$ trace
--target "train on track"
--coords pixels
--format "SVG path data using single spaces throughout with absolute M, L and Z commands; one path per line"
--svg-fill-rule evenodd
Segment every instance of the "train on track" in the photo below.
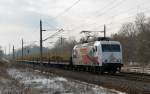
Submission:
M 87 68 L 92 66 L 93 67 L 95 71 L 110 72 L 116 73 L 114 72 L 119 71 L 120 71 L 122 64 L 122 49 L 121 44 L 117 41 L 99 40 L 101 41 L 97 41 L 81 44 L 76 45 L 73 49 L 72 56 L 72 65 L 74 65 L 82 67 L 82 68 L 87 67 Z
M 42 62 L 39 60 L 23 60 L 27 63 L 35 65 L 41 65 L 47 67 L 53 67 L 69 69 L 74 70 L 78 70 L 102 73 L 106 72 L 111 73 L 115 73 L 118 71 L 120 71 L 122 66 L 123 66 L 122 59 L 122 48 L 120 42 L 116 41 L 108 40 L 110 39 L 102 37 L 95 41 L 91 42 L 83 43 L 75 45 L 72 51 L 72 56 L 67 60 L 63 60 L 63 58 L 58 56 L 56 57 L 54 57 L 54 56 L 49 59 L 44 59 L 43 57 L 43 62 Z

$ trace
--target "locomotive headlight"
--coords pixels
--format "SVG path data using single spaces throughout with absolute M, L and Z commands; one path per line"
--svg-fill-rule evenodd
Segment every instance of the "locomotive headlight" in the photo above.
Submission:
M 106 63 L 108 63 L 108 60 L 106 59 L 103 61 Z
M 117 63 L 121 63 L 121 59 L 117 59 Z
M 122 63 L 122 61 L 123 60 L 119 59 L 120 63 Z
M 118 64 L 120 61 L 119 59 L 116 60 Z

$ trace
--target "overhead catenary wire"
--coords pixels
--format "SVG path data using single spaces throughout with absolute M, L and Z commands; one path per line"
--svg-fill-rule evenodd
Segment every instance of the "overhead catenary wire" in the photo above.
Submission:
M 102 8 L 100 9 L 102 10 L 108 7 L 108 6 L 112 6 L 110 5 L 114 4 L 115 0 L 112 0 L 111 2 L 106 5 Z M 81 27 L 85 24 L 83 24 L 79 27 Z M 76 29 L 75 27 L 73 30 Z M 97 10 L 96 13 L 98 12 Z M 78 27 L 77 26 L 77 28 L 78 28 Z
M 67 8 L 62 12 L 57 15 L 56 18 L 62 15 L 67 12 L 81 0 L 77 0 L 76 2 L 71 5 L 71 6 Z M 112 6 L 108 5 L 106 6 L 110 6 L 109 8 L 110 10 L 110 7 L 112 11 L 112 8 L 116 8 L 117 6 L 117 5 L 121 4 L 124 0 L 122 0 L 117 3 L 113 3 L 116 4 Z M 112 0 L 109 4 L 113 5 L 111 4 L 114 4 L 112 3 L 116 1 Z M 106 8 L 106 7 L 105 5 L 102 9 Z M 103 14 L 105 12 L 104 10 Z M 106 9 L 106 11 L 107 10 L 109 9 Z M 107 11 L 107 12 L 108 12 L 109 11 Z M 81 27 L 82 27 L 82 26 L 81 25 Z
M 120 2 L 116 3 L 114 6 L 110 6 L 110 8 L 109 9 L 113 10 L 114 8 L 118 7 L 118 5 L 121 5 L 121 3 L 123 3 L 123 0 L 120 1 Z M 73 28 L 74 31 L 75 29 L 82 27 L 85 25 L 85 23 L 80 25 L 81 25 L 75 28 Z M 112 18 L 114 18 L 117 17 L 118 15 L 113 15 Z M 104 15 L 105 14 L 105 11 L 103 12 L 103 14 L 100 15 Z M 125 11 L 126 14 L 129 10 L 128 11 Z M 124 11 L 122 11 L 121 13 L 124 13 Z M 126 18 L 130 18 L 130 17 L 126 17 Z M 110 23 L 112 23 L 112 21 Z M 93 24 L 95 24 L 94 22 Z M 111 4 L 112 5 L 112 4 Z M 104 7 L 105 8 L 105 7 Z M 102 8 L 103 9 L 103 8 Z M 108 9 L 107 9 L 108 10 Z M 131 10 L 131 9 L 130 9 Z M 108 12 L 108 11 L 107 11 Z M 106 23 L 105 23 L 106 24 Z M 108 23 L 109 24 L 109 23 Z M 103 26 L 103 25 L 102 25 Z M 100 26 L 101 27 L 101 26 Z
M 51 34 L 55 33 L 52 31 L 56 31 L 61 30 L 58 28 L 54 29 L 46 29 L 46 31 L 49 31 L 47 32 L 43 33 L 43 36 L 44 38 L 50 36 L 50 34 Z M 50 31 L 51 31 L 53 32 L 49 32 Z
M 109 6 L 114 4 L 115 2 L 115 0 L 113 0 L 110 2 L 100 9 L 100 10 L 104 10 Z M 96 12 L 96 13 L 100 11 L 99 10 L 97 11 Z
M 77 4 L 82 0 L 77 0 L 76 2 L 71 5 L 71 6 L 67 8 L 62 12 L 60 13 L 56 16 L 53 18 L 55 19 L 61 16 L 65 13 L 67 12 Z M 107 5 L 102 8 L 103 9 L 104 9 L 108 6 L 112 5 L 114 3 L 112 2 L 116 2 L 113 0 L 109 3 L 110 5 L 107 4 Z M 122 2 L 119 2 L 116 4 L 115 5 L 116 6 L 111 7 L 110 8 L 116 7 L 117 4 L 121 3 Z M 124 0 L 120 0 L 122 1 Z
M 118 19 L 116 19 L 120 21 L 118 22 L 111 22 L 105 25 L 107 25 L 108 26 L 115 25 L 115 26 L 117 29 L 116 24 L 118 26 L 124 23 L 125 22 L 121 22 L 120 20 L 122 20 L 136 17 L 136 15 L 130 15 L 132 16 L 128 16 L 123 18 Z M 146 10 L 141 13 L 145 13 L 150 12 L 150 9 Z M 83 27 L 81 26 L 74 28 L 71 30 L 75 30 L 76 28 Z M 126 20 L 128 21 L 124 21 L 127 23 L 132 22 L 130 21 Z M 103 27 L 104 25 L 100 25 L 97 27 Z M 109 27 L 108 29 L 110 29 Z
M 101 16 L 107 13 L 108 13 L 108 11 L 112 10 L 120 5 L 122 4 L 120 3 L 122 3 L 126 0 L 120 0 L 120 1 L 116 3 L 112 6 L 108 7 L 105 11 L 97 15 L 97 17 Z
M 56 18 L 60 16 L 59 15 L 61 16 L 62 15 L 68 11 L 75 5 L 81 0 L 79 0 L 77 1 L 69 7 L 62 12 L 58 15 L 57 14 Z M 122 0 L 121 1 L 115 4 L 115 5 L 120 4 Z M 112 24 L 107 24 L 110 25 Z M 112 5 L 111 7 L 113 7 Z M 103 26 L 102 24 L 101 26 Z M 114 6 L 114 8 L 115 8 L 115 7 Z M 82 27 L 82 26 L 81 25 L 81 27 Z M 76 29 L 76 28 L 75 27 L 75 29 Z
M 136 11 L 135 10 L 131 10 L 131 8 L 127 10 L 119 12 L 118 14 L 112 15 L 113 18 L 115 18 L 118 17 L 121 14 L 122 15 L 122 14 L 126 14 L 131 12 L 136 13 Z M 147 12 L 150 11 L 149 9 L 144 11 L 143 12 L 145 12 L 145 13 Z M 134 7 L 132 9 L 137 9 Z M 137 12 L 137 13 L 140 13 L 140 12 Z M 144 4 L 144 3 L 143 3 Z M 141 11 L 142 12 L 142 11 Z M 128 17 L 127 18 L 128 18 Z
M 111 21 L 111 22 L 105 25 L 109 26 L 107 25 L 118 24 L 122 24 L 124 22 L 120 22 L 120 19 L 121 20 L 132 18 L 133 18 L 137 15 L 130 15 L 132 16 L 128 16 L 123 18 L 116 19 L 119 20 L 119 21 L 119 22 L 115 22 L 115 23 Z M 150 9 L 146 10 L 141 13 L 146 13 L 150 12 Z M 86 24 L 83 24 L 73 29 L 74 30 L 77 28 L 84 27 L 82 26 Z M 103 24 L 102 24 L 97 27 L 103 27 Z M 118 15 L 114 16 L 112 17 L 117 17 Z M 91 23 L 94 24 L 96 23 Z
M 67 12 L 73 7 L 81 1 L 79 0 L 76 1 L 76 2 L 71 5 L 71 6 L 67 8 L 62 12 L 58 14 L 58 15 L 54 17 L 55 19 L 61 16 L 65 13 Z M 114 1 L 115 0 L 113 0 L 108 4 L 112 4 Z M 102 7 L 105 8 L 107 6 Z M 121 2 L 117 3 L 118 4 Z M 116 5 L 116 4 L 115 3 L 115 5 Z M 112 7 L 111 6 L 111 8 L 112 8 Z M 44 41 L 45 41 L 45 40 L 44 39 Z
M 49 39 L 54 37 L 55 36 L 59 34 L 63 31 L 65 30 L 61 29 L 59 30 L 55 33 L 48 37 L 43 40 L 44 41 L 45 41 Z
M 132 12 L 137 13 L 133 11 L 135 10 L 127 9 L 129 10 L 122 11 L 117 14 L 113 15 L 111 18 L 113 18 L 114 21 L 114 18 L 118 17 L 121 13 L 122 16 L 122 14 L 126 14 Z M 124 18 L 119 19 L 120 20 L 124 19 L 129 18 L 135 17 L 135 15 L 131 15 L 133 16 L 129 16 Z M 142 11 L 145 13 L 149 11 L 150 11 L 150 10 L 145 10 L 147 11 Z M 134 9 L 134 8 L 135 7 L 131 8 Z M 112 23 L 112 22 L 113 21 L 109 22 Z M 144 4 L 144 3 L 143 2 L 143 4 Z M 118 19 L 117 19 L 117 20 L 118 20 Z
M 75 2 L 70 6 L 60 13 L 58 14 L 54 17 L 52 18 L 55 19 L 56 19 L 61 16 L 65 13 L 67 12 L 77 4 L 82 0 L 78 0 Z M 44 41 L 45 41 L 59 34 L 62 29 L 58 30 L 60 29 L 56 29 L 59 31 L 55 33 L 48 37 L 43 40 Z M 50 24 L 50 26 L 51 26 L 51 25 Z
M 116 16 L 120 14 L 123 14 L 126 13 L 124 14 L 136 11 L 133 9 L 137 9 L 137 5 L 136 7 L 134 6 L 131 7 L 133 8 L 128 8 L 128 9 L 124 11 L 120 11 L 119 13 L 112 15 L 112 17 Z M 145 3 L 140 4 L 143 5 L 145 5 Z M 138 5 L 139 5 L 139 4 L 138 3 Z M 110 13 L 110 12 L 109 11 L 109 13 Z
M 108 13 L 109 10 L 113 10 L 113 8 L 119 7 L 117 6 L 122 4 L 120 3 L 122 3 L 126 0 L 120 0 L 119 2 L 115 3 L 111 2 L 109 3 L 110 5 L 109 6 L 111 7 L 106 8 L 105 6 L 101 9 L 105 9 L 105 8 L 107 9 L 98 15 L 96 16 L 98 17 L 104 15 L 106 11 Z M 77 27 L 77 28 L 81 27 L 86 24 L 80 24 L 82 25 Z M 74 31 L 76 28 L 73 28 Z M 105 24 L 104 22 L 103 26 Z M 94 24 L 97 22 L 93 23 Z M 114 2 L 115 2 L 115 1 L 114 0 Z M 97 10 L 97 12 L 98 12 L 98 11 Z
M 55 19 L 61 16 L 67 12 L 77 4 L 82 0 L 78 0 L 75 2 L 70 6 L 60 13 L 58 14 L 54 17 Z
M 121 5 L 125 0 L 120 0 L 120 1 L 116 3 L 112 6 L 108 7 L 105 11 L 97 15 L 97 17 L 103 16 L 104 14 L 108 13 L 108 11 L 112 10 L 117 7 L 119 6 L 117 5 Z M 96 21 L 94 24 L 97 23 Z M 106 24 L 105 22 L 104 24 Z

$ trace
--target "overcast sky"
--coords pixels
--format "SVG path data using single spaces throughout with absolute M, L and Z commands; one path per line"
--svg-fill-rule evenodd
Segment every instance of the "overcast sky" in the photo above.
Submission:
M 10 46 L 14 45 L 16 49 L 21 47 L 21 38 L 23 38 L 25 42 L 26 46 L 27 45 L 33 42 L 31 41 L 35 41 L 39 40 L 39 22 L 41 18 L 43 22 L 43 28 L 47 30 L 52 29 L 52 30 L 59 29 L 63 28 L 65 31 L 64 33 L 59 35 L 66 37 L 73 36 L 77 39 L 80 37 L 79 32 L 83 30 L 92 30 L 96 31 L 103 30 L 103 25 L 106 24 L 107 30 L 107 35 L 109 36 L 114 33 L 116 33 L 119 29 L 121 25 L 121 23 L 128 22 L 132 22 L 134 19 L 136 14 L 140 12 L 144 12 L 147 17 L 149 16 L 150 8 L 150 0 L 0 0 L 0 45 L 8 51 L 9 47 L 9 43 L 11 45 Z M 56 32 L 57 31 L 45 31 L 47 32 L 43 32 L 43 39 L 52 34 Z M 47 40 L 44 44 L 45 46 L 49 46 L 48 42 L 54 41 L 54 39 L 50 39 L 52 40 Z

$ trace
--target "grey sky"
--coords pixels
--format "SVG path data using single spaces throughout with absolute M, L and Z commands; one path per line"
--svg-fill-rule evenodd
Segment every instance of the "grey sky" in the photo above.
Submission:
M 150 0 L 80 0 L 78 3 L 65 13 L 61 14 L 62 12 L 78 0 L 0 0 L 0 44 L 4 49 L 6 46 L 8 51 L 8 45 L 15 45 L 16 49 L 21 47 L 21 38 L 24 38 L 25 42 L 30 42 L 25 44 L 27 45 L 32 41 L 39 40 L 39 20 L 42 19 L 43 21 L 43 28 L 46 29 L 51 29 L 62 28 L 66 30 L 63 35 L 66 37 L 71 36 L 75 36 L 78 40 L 79 36 L 79 32 L 83 30 L 103 30 L 103 24 L 106 24 L 107 28 L 107 35 L 109 36 L 113 33 L 117 32 L 119 29 L 121 25 L 121 23 L 133 21 L 135 16 L 138 12 L 144 12 L 147 17 L 149 16 L 150 8 Z M 46 31 L 48 32 L 43 32 L 43 34 L 44 38 L 55 32 L 56 31 Z M 49 40 L 43 45 L 48 46 L 48 42 L 51 41 L 55 41 L 53 40 Z

